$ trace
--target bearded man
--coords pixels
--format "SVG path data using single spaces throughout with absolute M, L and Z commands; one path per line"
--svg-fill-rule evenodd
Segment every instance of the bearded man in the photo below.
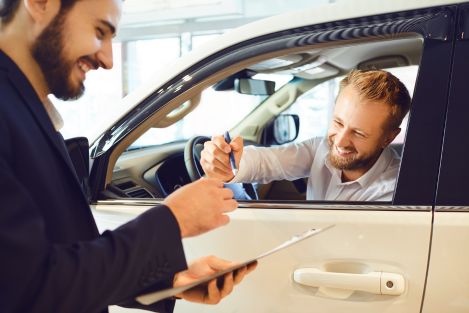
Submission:
M 400 124 L 409 110 L 411 100 L 408 91 L 401 81 L 390 73 L 382 70 L 353 70 L 341 81 L 332 119 L 326 138 L 312 138 L 300 143 L 274 147 L 243 147 L 242 138 L 237 137 L 227 144 L 222 136 L 216 136 L 206 143 L 201 154 L 201 165 L 208 177 L 217 178 L 229 183 L 250 182 L 268 183 L 274 180 L 294 180 L 308 176 L 307 193 L 307 200 L 354 201 L 391 201 L 400 163 L 400 157 L 389 145 L 400 132 Z M 235 177 L 231 168 L 229 156 L 232 150 L 238 170 Z
M 187 267 L 181 238 L 195 236 L 228 223 L 230 218 L 224 213 L 234 210 L 237 206 L 232 193 L 218 180 L 204 179 L 180 188 L 157 206 L 117 229 L 99 234 L 86 197 L 83 193 L 60 133 L 62 119 L 48 98 L 49 93 L 65 100 L 78 98 L 84 91 L 83 83 L 89 70 L 112 68 L 112 42 L 121 14 L 121 0 L 2 0 L 0 4 L 0 198 L 2 203 L 0 211 L 0 246 L 2 253 L 0 264 L 0 312 L 106 312 L 108 305 L 119 304 L 162 312 L 172 312 L 175 299 L 167 299 L 148 306 L 140 305 L 132 300 L 139 294 L 191 283 L 199 278 L 227 268 L 234 264 L 215 257 L 203 257 Z M 179 297 L 189 301 L 214 304 L 226 296 L 253 266 L 224 276 L 222 287 L 214 279 L 206 285 L 181 293 Z

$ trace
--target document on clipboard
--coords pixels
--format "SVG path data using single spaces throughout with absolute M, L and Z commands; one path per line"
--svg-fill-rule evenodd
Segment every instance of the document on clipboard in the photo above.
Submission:
M 235 271 L 259 260 L 284 249 L 317 234 L 318 234 L 335 226 L 331 225 L 323 228 L 310 229 L 300 234 L 295 235 L 288 240 L 273 248 L 253 258 L 249 259 L 234 266 L 208 276 L 202 277 L 198 280 L 192 283 L 174 288 L 170 288 L 141 295 L 136 297 L 136 301 L 142 304 L 147 305 L 157 302 L 166 298 L 172 297 L 185 291 L 200 285 L 205 284 L 214 279 L 221 277 L 226 274 Z

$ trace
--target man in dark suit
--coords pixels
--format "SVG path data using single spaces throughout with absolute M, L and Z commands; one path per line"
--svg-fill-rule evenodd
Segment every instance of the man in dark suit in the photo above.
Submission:
M 115 33 L 121 10 L 121 0 L 4 0 L 0 9 L 0 202 L 0 312 L 103 312 L 112 304 L 136 305 L 131 299 L 142 293 L 187 283 L 199 277 L 227 268 L 233 264 L 214 257 L 199 258 L 188 270 L 180 238 L 197 235 L 228 223 L 229 219 L 224 213 L 234 210 L 238 204 L 218 180 L 205 179 L 183 187 L 166 199 L 163 205 L 151 209 L 132 221 L 115 230 L 99 234 L 86 199 L 80 186 L 58 130 L 62 121 L 47 97 L 50 93 L 62 99 L 78 98 L 83 92 L 83 82 L 88 71 L 102 67 L 107 69 L 112 67 L 111 40 Z M 215 304 L 228 294 L 250 269 L 245 268 L 236 275 L 226 274 L 223 287 L 218 287 L 214 280 L 207 287 L 178 295 L 190 301 Z M 166 300 L 146 308 L 163 312 L 173 311 L 174 300 Z

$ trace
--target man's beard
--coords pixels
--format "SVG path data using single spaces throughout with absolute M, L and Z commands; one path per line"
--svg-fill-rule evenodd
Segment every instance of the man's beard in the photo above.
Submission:
M 65 56 L 64 49 L 64 32 L 63 32 L 66 13 L 59 13 L 52 22 L 45 28 L 32 47 L 32 55 L 41 68 L 50 92 L 60 99 L 64 100 L 77 99 L 83 95 L 85 89 L 82 81 L 76 87 L 71 80 L 71 74 L 76 62 L 68 60 Z
M 335 150 L 335 146 L 332 139 L 328 138 L 329 151 L 328 158 L 332 166 L 340 170 L 352 170 L 367 169 L 371 167 L 374 162 L 378 159 L 382 151 L 381 149 L 377 149 L 374 153 L 366 155 L 359 156 L 357 152 L 354 148 L 349 148 L 352 152 L 351 156 L 344 157 L 337 155 L 337 151 Z

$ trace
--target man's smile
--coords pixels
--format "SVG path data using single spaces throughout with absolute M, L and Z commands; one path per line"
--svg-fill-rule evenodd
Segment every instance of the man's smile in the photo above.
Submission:
M 97 65 L 93 63 L 95 63 L 96 62 L 91 62 L 91 60 L 86 59 L 88 58 L 82 57 L 84 58 L 80 58 L 77 62 L 78 67 L 80 70 L 82 74 L 82 79 L 84 79 L 86 75 L 89 71 L 93 69 L 97 69 Z
M 86 73 L 92 68 L 87 64 L 87 63 L 82 60 L 79 60 L 78 63 L 78 65 L 83 72 Z
M 334 146 L 336 151 L 338 155 L 342 157 L 346 157 L 351 155 L 355 153 L 356 151 L 352 149 L 348 148 L 343 148 L 336 146 Z

